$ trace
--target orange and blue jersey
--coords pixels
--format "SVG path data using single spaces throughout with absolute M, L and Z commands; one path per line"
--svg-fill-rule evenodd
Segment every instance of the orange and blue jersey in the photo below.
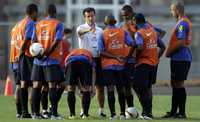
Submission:
M 31 43 L 31 40 L 33 40 L 33 37 L 32 36 L 34 32 L 35 27 L 35 23 L 30 17 L 26 16 L 25 18 L 18 22 L 17 27 L 18 25 L 17 30 L 18 31 L 14 32 L 18 34 L 16 35 L 17 37 L 18 42 L 17 42 L 20 49 L 21 49 L 25 41 L 28 41 L 28 44 L 26 48 L 25 49 L 25 55 L 29 56 L 30 58 L 31 56 L 29 52 L 29 47 Z M 17 57 L 19 57 L 19 54 L 21 53 L 18 53 Z
M 192 25 L 189 19 L 185 16 L 181 18 L 177 23 L 175 27 L 172 32 L 172 35 L 170 41 L 170 45 L 168 46 L 173 46 L 173 44 L 177 41 L 185 41 L 185 46 L 179 48 L 177 52 L 173 53 L 171 56 L 171 60 L 180 61 L 187 61 L 191 62 L 192 60 L 192 54 L 188 46 L 191 44 L 191 35 L 192 37 L 191 33 Z
M 88 63 L 92 65 L 94 65 L 93 58 L 92 57 L 92 53 L 89 51 L 85 49 L 75 49 L 73 50 L 72 50 L 66 58 L 65 61 L 65 66 L 69 65 L 68 64 L 76 61 L 80 61 Z
M 161 37 L 159 35 L 164 31 L 162 29 L 158 27 L 151 24 L 152 23 L 147 22 L 146 24 L 147 24 L 152 27 L 153 27 L 156 32 L 158 36 L 159 39 Z
M 124 22 L 120 22 L 122 23 L 119 23 L 118 27 L 123 29 L 128 32 L 133 39 L 134 39 L 134 36 L 137 30 L 136 29 L 136 25 L 134 23 L 130 22 L 127 24 Z M 133 64 L 136 62 L 135 59 L 136 58 L 132 56 L 128 58 L 128 63 Z M 131 47 L 127 47 L 126 51 L 127 49 L 129 53 Z
M 19 41 L 18 38 L 19 40 L 18 35 L 18 22 L 12 29 L 10 35 L 11 33 L 10 37 L 11 35 L 11 42 L 10 53 L 10 57 L 11 69 L 14 70 L 18 69 L 18 61 L 17 60 L 20 53 Z
M 114 26 L 107 26 L 107 27 L 102 34 L 98 37 L 97 36 L 98 44 L 98 50 L 101 52 L 106 51 L 112 53 L 116 53 L 116 55 L 121 55 L 125 57 L 126 57 L 128 53 L 125 50 L 126 46 L 134 46 L 134 42 L 132 38 L 129 33 L 122 29 L 118 28 Z M 118 70 L 122 70 L 124 67 L 125 66 L 115 59 L 107 58 L 102 57 L 102 68 L 105 69 Z M 108 33 L 111 32 L 113 33 Z M 113 36 L 113 40 L 112 38 Z M 115 37 L 117 38 L 114 38 Z
M 18 68 L 17 58 L 18 60 L 20 53 L 20 51 L 25 41 L 29 41 L 27 46 L 25 50 L 25 54 L 30 57 L 31 56 L 29 52 L 29 48 L 31 41 L 32 40 L 33 40 L 32 36 L 34 32 L 35 26 L 35 22 L 29 17 L 27 16 L 20 21 L 12 28 L 11 35 L 11 42 L 10 57 L 10 61 L 12 64 L 12 69 L 14 70 Z
M 37 42 L 41 43 L 44 49 L 44 50 L 48 50 L 52 44 L 54 40 L 58 41 L 62 41 L 64 33 L 64 27 L 62 23 L 61 23 L 57 20 L 54 18 L 48 17 L 44 19 L 37 23 L 35 32 L 34 37 L 34 38 Z M 61 43 L 59 43 L 55 49 L 45 61 L 37 59 L 36 57 L 34 60 L 34 64 L 46 66 L 47 65 L 60 64 L 60 52 L 62 52 Z
M 141 64 L 145 64 L 152 65 L 154 66 L 158 64 L 158 54 L 157 47 L 162 47 L 164 44 L 161 39 L 158 38 L 155 30 L 150 26 L 146 23 L 147 24 L 143 24 L 137 25 L 138 30 L 135 35 L 135 45 L 138 46 L 143 46 L 143 50 L 141 54 L 137 57 L 137 62 L 136 66 L 140 65 Z

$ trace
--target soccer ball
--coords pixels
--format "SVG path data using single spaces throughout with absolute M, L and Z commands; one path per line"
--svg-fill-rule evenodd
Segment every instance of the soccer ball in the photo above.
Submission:
M 35 43 L 31 44 L 31 45 L 29 49 L 29 51 L 32 56 L 36 56 L 43 53 L 44 51 L 44 49 L 40 43 Z
M 139 115 L 139 114 L 136 109 L 135 107 L 130 107 L 128 108 L 127 108 L 125 113 L 126 117 L 126 119 L 133 119 L 138 117 Z

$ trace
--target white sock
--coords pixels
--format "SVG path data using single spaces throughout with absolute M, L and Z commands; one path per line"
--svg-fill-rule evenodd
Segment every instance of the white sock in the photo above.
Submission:
M 99 108 L 99 114 L 101 113 L 105 113 L 104 112 L 103 108 Z
M 83 109 L 81 107 L 80 114 L 81 116 L 83 113 Z

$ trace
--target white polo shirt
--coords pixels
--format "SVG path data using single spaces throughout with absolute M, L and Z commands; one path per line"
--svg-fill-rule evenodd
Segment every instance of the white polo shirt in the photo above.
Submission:
M 78 32 L 83 29 L 88 29 L 91 27 L 86 23 L 78 26 L 76 31 L 78 36 L 79 48 L 86 49 L 89 51 L 93 54 L 93 57 L 99 57 L 98 45 L 97 38 L 97 37 L 103 33 L 103 30 L 95 24 L 95 28 L 96 28 L 95 32 L 88 32 L 80 36 L 79 36 Z

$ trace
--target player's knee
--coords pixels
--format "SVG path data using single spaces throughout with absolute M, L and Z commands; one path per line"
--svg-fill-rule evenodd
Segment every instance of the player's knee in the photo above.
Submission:
M 25 81 L 21 81 L 21 88 L 27 88 L 27 83 Z
M 67 89 L 69 92 L 74 91 L 75 91 L 75 86 L 69 85 L 68 84 Z
M 37 81 L 34 81 L 33 84 L 33 88 L 41 88 L 41 83 Z
M 180 88 L 184 87 L 184 81 L 171 81 L 171 86 L 174 88 Z
M 48 85 L 49 83 L 49 88 L 56 88 L 56 83 L 54 82 L 49 82 Z
M 114 91 L 114 86 L 110 85 L 112 86 L 107 86 L 107 91 L 109 92 Z
M 82 86 L 81 89 L 81 91 L 86 92 L 86 91 L 90 91 L 91 87 L 92 86 L 87 85 L 86 86 Z
M 48 86 L 43 86 L 42 89 L 42 91 L 48 91 L 49 87 L 48 89 Z

